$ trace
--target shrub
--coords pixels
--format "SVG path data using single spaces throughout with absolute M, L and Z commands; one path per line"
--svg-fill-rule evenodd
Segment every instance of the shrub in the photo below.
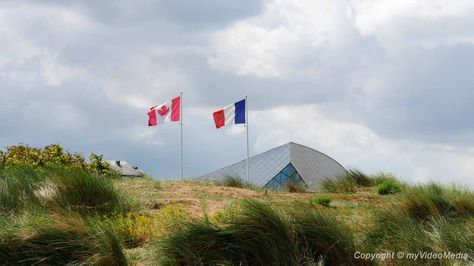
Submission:
M 160 264 L 165 265 L 312 265 L 323 260 L 330 264 L 357 264 L 353 259 L 354 245 L 351 231 L 341 222 L 336 221 L 334 217 L 319 212 L 300 209 L 289 213 L 285 213 L 267 204 L 249 200 L 242 201 L 241 211 L 220 226 L 213 223 L 208 220 L 202 220 L 188 223 L 186 227 L 170 235 L 160 242 Z
M 311 204 L 312 203 L 314 203 L 325 206 L 325 207 L 329 207 L 332 200 L 331 198 L 323 197 L 318 197 L 320 198 L 316 198 L 310 199 Z
M 400 185 L 396 182 L 390 181 L 391 180 L 386 180 L 376 186 L 376 190 L 378 194 L 382 195 L 386 195 L 393 194 L 397 193 L 401 191 L 401 189 Z
M 36 148 L 21 144 L 19 145 L 7 147 L 5 152 L 0 150 L 0 169 L 2 169 L 17 166 L 27 166 L 35 168 L 40 168 L 56 166 L 75 167 L 81 168 L 89 171 L 92 173 L 107 176 L 117 177 L 120 175 L 110 168 L 109 164 L 103 161 L 103 156 L 91 153 L 89 157 L 91 163 L 87 164 L 85 160 L 80 154 L 67 152 L 61 145 L 57 144 L 48 145 L 43 148 Z
M 123 243 L 129 248 L 134 248 L 142 246 L 152 238 L 156 237 L 158 234 L 158 220 L 153 217 L 148 216 L 140 214 L 134 212 L 130 212 L 125 215 L 120 215 L 113 217 L 106 217 L 104 222 L 110 226 L 118 235 Z
M 58 144 L 54 144 L 46 146 L 43 148 L 36 148 L 21 144 L 19 145 L 8 147 L 1 157 L 2 161 L 1 163 L 2 167 L 7 167 L 21 165 L 28 165 L 34 167 L 42 167 L 54 165 L 62 165 L 84 167 L 86 166 L 85 160 L 80 154 L 65 152 L 62 146 Z

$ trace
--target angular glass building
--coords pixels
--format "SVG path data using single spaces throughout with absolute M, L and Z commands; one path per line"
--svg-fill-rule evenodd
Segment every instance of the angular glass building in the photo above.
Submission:
M 345 173 L 346 171 L 342 165 L 330 157 L 320 152 L 306 146 L 291 142 L 257 155 L 250 158 L 249 162 L 250 182 L 260 188 L 266 188 L 274 190 L 285 189 L 288 183 L 297 184 L 311 188 L 317 186 L 322 179 L 335 177 Z M 246 160 L 241 161 L 202 176 L 199 178 L 216 179 L 221 179 L 229 176 L 236 177 L 246 180 Z

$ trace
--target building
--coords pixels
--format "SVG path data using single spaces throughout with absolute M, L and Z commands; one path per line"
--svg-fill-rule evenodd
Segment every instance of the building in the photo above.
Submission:
M 115 160 L 117 161 L 111 160 L 110 160 L 106 162 L 110 165 L 111 169 L 112 169 L 118 172 L 123 176 L 134 177 L 144 176 L 145 174 L 143 171 L 138 169 L 138 167 L 130 165 L 125 161 Z
M 286 187 L 287 183 L 297 184 L 312 188 L 318 185 L 320 181 L 326 178 L 334 178 L 347 172 L 342 165 L 330 157 L 320 152 L 306 146 L 296 143 L 290 142 L 283 145 L 254 156 L 250 157 L 249 162 L 250 182 L 258 187 L 277 190 Z M 246 180 L 246 159 L 236 163 L 199 177 L 213 180 L 220 179 L 231 176 L 240 178 Z

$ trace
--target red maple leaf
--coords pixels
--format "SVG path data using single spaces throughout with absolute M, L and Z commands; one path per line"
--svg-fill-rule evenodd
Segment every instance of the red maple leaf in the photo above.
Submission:
M 157 110 L 157 111 L 160 116 L 164 116 L 168 113 L 170 109 L 167 106 L 163 105 Z

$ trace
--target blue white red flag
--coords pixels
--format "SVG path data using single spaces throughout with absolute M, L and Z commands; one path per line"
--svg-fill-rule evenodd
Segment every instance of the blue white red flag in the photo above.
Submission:
M 227 125 L 232 124 L 246 124 L 246 113 L 245 115 L 246 110 L 245 106 L 247 101 L 244 99 L 231 105 L 225 107 L 221 109 L 217 110 L 213 114 L 214 120 L 216 128 L 220 128 Z

